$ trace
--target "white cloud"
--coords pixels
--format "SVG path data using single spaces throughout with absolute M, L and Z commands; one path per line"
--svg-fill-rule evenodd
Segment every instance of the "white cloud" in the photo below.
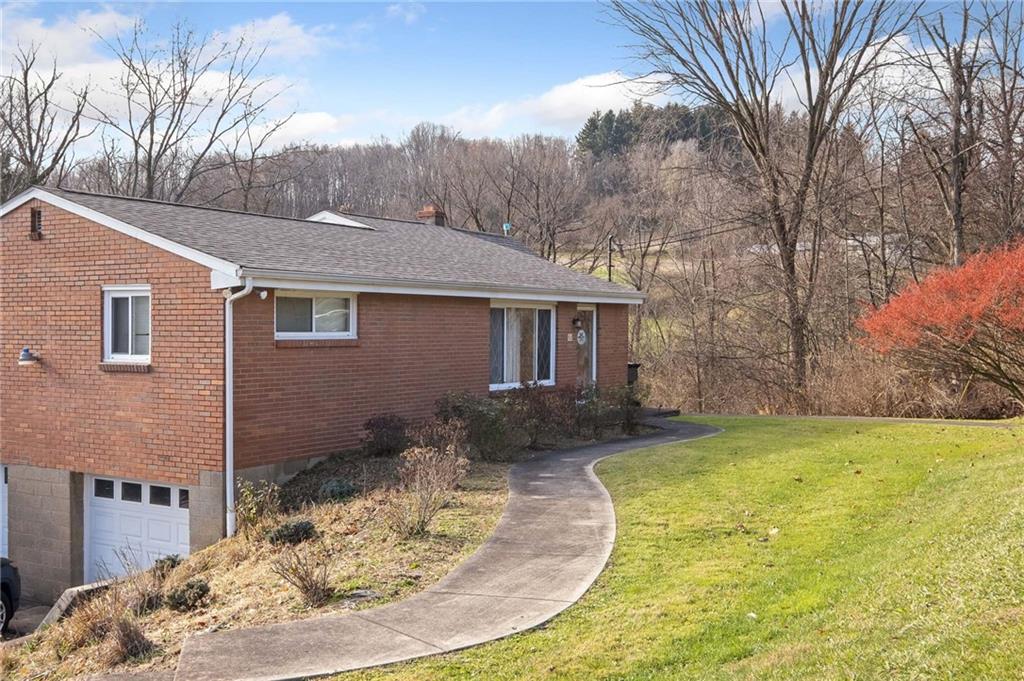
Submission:
M 346 136 L 350 136 L 351 129 L 356 120 L 356 116 L 347 114 L 337 115 L 322 111 L 296 113 L 278 130 L 271 136 L 272 145 L 276 147 L 299 142 L 313 142 L 323 144 L 344 144 L 349 141 Z M 269 124 L 261 127 L 264 130 L 269 128 Z
M 570 82 L 556 85 L 539 95 L 511 101 L 500 102 L 489 107 L 483 106 L 463 107 L 443 117 L 441 121 L 469 135 L 493 135 L 535 130 L 539 127 L 549 132 L 574 134 L 590 114 L 597 110 L 629 108 L 636 99 L 662 104 L 668 98 L 650 85 L 628 81 L 626 75 L 614 71 L 585 76 Z
M 80 64 L 98 62 L 110 58 L 101 54 L 102 44 L 101 36 L 111 40 L 120 32 L 131 27 L 137 18 L 111 9 L 94 10 L 83 10 L 73 14 L 59 17 L 49 24 L 39 17 L 22 15 L 17 4 L 4 9 L 4 38 L 0 42 L 5 72 L 9 67 L 11 58 L 19 48 L 25 49 L 35 45 L 39 50 L 39 59 L 49 66 L 55 59 L 59 67 L 64 69 Z
M 308 27 L 297 23 L 284 11 L 273 16 L 256 19 L 248 23 L 233 26 L 223 33 L 218 33 L 216 37 L 230 43 L 234 43 L 243 38 L 258 46 L 267 46 L 266 57 L 271 58 L 286 58 L 291 59 L 315 56 L 325 50 L 342 45 L 344 41 L 340 40 L 334 36 L 335 26 L 328 24 Z
M 416 23 L 426 12 L 426 6 L 419 2 L 412 1 L 391 4 L 387 7 L 386 12 L 388 18 L 400 20 L 409 25 Z
M 751 11 L 754 16 L 758 16 L 758 9 L 763 17 L 765 25 L 772 23 L 777 18 L 783 16 L 784 12 L 784 8 L 781 0 L 754 0 L 754 7 L 751 7 Z

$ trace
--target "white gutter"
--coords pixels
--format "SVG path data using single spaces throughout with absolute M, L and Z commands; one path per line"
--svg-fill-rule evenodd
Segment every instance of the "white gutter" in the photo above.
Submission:
M 547 289 L 536 287 L 498 287 L 482 283 L 455 283 L 367 277 L 342 277 L 335 275 L 315 274 L 243 268 L 242 275 L 247 278 L 254 278 L 256 287 L 283 289 L 380 293 L 523 300 L 538 300 L 555 302 L 638 304 L 644 302 L 647 294 L 620 286 L 620 291 L 575 291 L 563 289 Z
M 225 411 L 224 415 L 225 483 L 226 533 L 229 538 L 236 534 L 234 443 L 234 411 L 233 398 L 234 380 L 233 357 L 233 302 L 250 294 L 254 286 L 253 278 L 246 278 L 244 289 L 230 295 L 225 291 L 225 305 L 224 318 L 225 328 L 224 337 Z

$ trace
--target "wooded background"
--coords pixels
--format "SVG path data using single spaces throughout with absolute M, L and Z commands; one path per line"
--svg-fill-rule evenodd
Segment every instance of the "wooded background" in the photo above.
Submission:
M 125 66 L 120 81 L 74 90 L 63 82 L 59 64 L 42 64 L 33 45 L 24 47 L 0 90 L 0 166 L 3 200 L 34 183 L 301 217 L 331 206 L 358 213 L 410 218 L 428 200 L 442 207 L 454 227 L 499 233 L 505 224 L 542 257 L 600 276 L 612 278 L 649 295 L 632 317 L 630 347 L 657 402 L 693 411 L 992 417 L 1021 409 L 1004 392 L 955 372 L 905 369 L 861 346 L 857 320 L 936 268 L 959 265 L 967 255 L 1020 239 L 1024 232 L 1024 21 L 1020 3 L 972 3 L 938 8 L 884 0 L 868 4 L 840 0 L 831 6 L 784 1 L 784 33 L 770 32 L 758 3 L 614 3 L 609 12 L 637 36 L 637 55 L 648 68 L 637 81 L 673 94 L 673 104 L 594 113 L 573 140 L 532 134 L 510 139 L 471 139 L 450 128 L 423 122 L 402 138 L 348 146 L 274 145 L 274 134 L 287 119 L 269 119 L 267 109 L 276 96 L 259 67 L 263 52 L 244 41 L 218 44 L 179 25 L 157 40 L 143 26 L 107 42 Z

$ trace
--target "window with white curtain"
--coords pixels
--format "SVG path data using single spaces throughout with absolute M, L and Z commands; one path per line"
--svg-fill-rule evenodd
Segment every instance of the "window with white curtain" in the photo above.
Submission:
M 280 339 L 340 339 L 356 337 L 356 304 L 354 295 L 333 293 L 315 294 L 302 292 L 278 291 L 275 295 L 275 338 Z
M 554 308 L 511 304 L 492 306 L 490 313 L 490 390 L 498 390 L 518 387 L 525 383 L 537 383 L 545 385 L 554 385 Z

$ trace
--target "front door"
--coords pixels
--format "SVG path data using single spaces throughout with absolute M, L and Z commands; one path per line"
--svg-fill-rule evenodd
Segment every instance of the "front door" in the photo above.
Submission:
M 577 322 L 574 327 L 577 357 L 577 385 L 582 388 L 591 387 L 596 381 L 596 340 L 596 308 L 592 307 L 580 306 L 577 311 L 576 318 Z

